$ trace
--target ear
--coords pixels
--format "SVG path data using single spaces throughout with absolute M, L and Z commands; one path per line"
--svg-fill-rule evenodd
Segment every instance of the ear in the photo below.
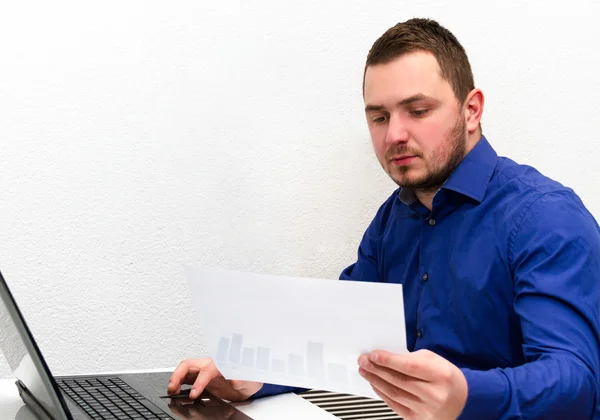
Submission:
M 479 88 L 475 88 L 468 94 L 465 100 L 464 109 L 468 133 L 473 133 L 479 129 L 480 123 L 482 116 L 484 105 L 484 97 L 483 93 Z

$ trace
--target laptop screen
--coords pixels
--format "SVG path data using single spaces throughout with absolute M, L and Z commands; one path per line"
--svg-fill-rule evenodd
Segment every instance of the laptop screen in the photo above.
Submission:
M 3 353 L 15 377 L 20 380 L 35 398 L 54 419 L 67 419 L 67 415 L 61 405 L 56 386 L 50 376 L 49 371 L 11 294 L 0 272 L 0 349 Z

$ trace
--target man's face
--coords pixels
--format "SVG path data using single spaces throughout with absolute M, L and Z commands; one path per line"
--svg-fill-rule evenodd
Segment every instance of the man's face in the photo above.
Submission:
M 465 117 L 449 83 L 442 79 L 437 61 L 432 54 L 425 52 L 412 52 L 404 55 L 388 63 L 368 66 L 365 76 L 364 95 L 366 115 L 375 153 L 383 168 L 399 186 L 427 190 L 435 189 L 442 185 L 466 154 L 467 131 Z

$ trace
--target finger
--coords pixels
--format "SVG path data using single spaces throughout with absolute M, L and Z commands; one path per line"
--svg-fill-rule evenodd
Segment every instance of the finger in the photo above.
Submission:
M 359 359 L 359 373 L 361 368 L 368 372 L 377 376 L 391 384 L 408 392 L 416 396 L 421 400 L 425 400 L 424 396 L 428 395 L 430 393 L 431 383 L 421 379 L 415 378 L 389 368 L 377 365 L 371 362 L 365 357 L 361 356 Z
M 405 419 L 414 418 L 414 412 L 409 408 L 401 404 L 396 402 L 390 398 L 383 392 L 376 387 L 372 386 L 372 388 L 377 395 L 396 413 L 401 417 Z
M 438 365 L 435 359 L 435 353 L 431 352 L 418 351 L 410 354 L 396 354 L 381 350 L 377 350 L 370 353 L 368 357 L 369 361 L 377 365 L 389 368 L 389 369 L 403 373 L 406 375 L 426 381 L 435 381 L 437 372 L 436 368 Z
M 376 375 L 361 368 L 360 367 L 359 373 L 375 388 L 382 392 L 390 399 L 413 411 L 419 412 L 423 405 L 423 401 L 417 396 L 393 385 Z
M 195 381 L 190 391 L 189 395 L 190 399 L 196 399 L 204 390 L 211 381 L 218 376 L 219 376 L 219 372 L 213 362 L 211 362 L 203 368 L 199 372 Z
M 188 373 L 190 366 L 190 362 L 186 360 L 179 364 L 179 366 L 175 369 L 170 378 L 169 383 L 167 388 L 169 392 L 174 393 L 180 389 L 180 387 Z

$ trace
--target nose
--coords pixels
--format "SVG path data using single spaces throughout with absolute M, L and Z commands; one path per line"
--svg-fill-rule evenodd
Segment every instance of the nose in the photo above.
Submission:
M 401 119 L 398 115 L 392 114 L 390 117 L 388 124 L 386 136 L 386 143 L 393 144 L 406 143 L 409 137 L 408 132 Z

